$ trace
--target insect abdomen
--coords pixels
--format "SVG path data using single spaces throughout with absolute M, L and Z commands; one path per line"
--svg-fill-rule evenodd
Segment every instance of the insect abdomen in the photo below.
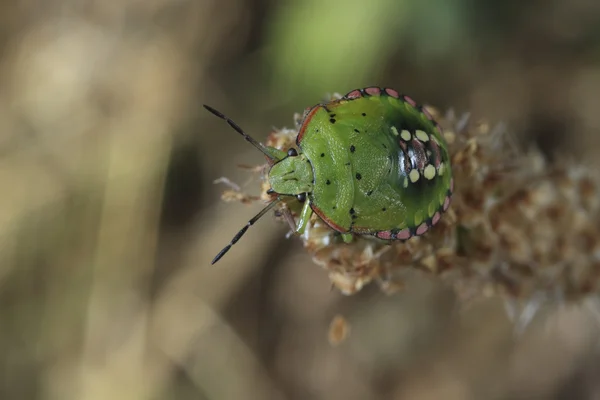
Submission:
M 408 98 L 391 89 L 366 88 L 350 92 L 344 99 L 331 102 L 306 114 L 312 119 L 301 128 L 300 141 L 310 155 L 315 171 L 315 190 L 313 194 L 314 210 L 337 230 L 347 230 L 362 234 L 373 234 L 385 239 L 406 239 L 413 235 L 424 233 L 440 219 L 440 214 L 448 207 L 453 184 L 447 149 L 439 127 L 427 112 Z

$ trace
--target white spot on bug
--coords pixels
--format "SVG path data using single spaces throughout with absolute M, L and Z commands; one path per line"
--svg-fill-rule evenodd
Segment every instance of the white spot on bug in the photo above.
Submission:
M 441 162 L 438 168 L 438 175 L 441 176 L 444 174 L 445 170 L 445 165 L 442 161 L 442 164 Z
M 416 138 L 422 142 L 428 142 L 429 140 L 429 135 L 424 131 L 420 130 L 416 130 L 415 133 Z
M 396 127 L 394 125 L 393 127 L 392 125 L 391 130 L 394 136 L 399 136 L 399 133 Z
M 412 169 L 409 174 L 410 181 L 413 183 L 415 183 L 419 180 L 420 176 L 420 174 L 418 170 L 414 169 Z
M 408 177 L 405 177 L 403 183 L 403 187 L 406 188 L 408 187 L 409 181 Z
M 430 180 L 434 178 L 436 174 L 436 170 L 434 166 L 432 164 L 428 164 L 424 169 L 423 174 L 426 179 Z
M 411 133 L 407 130 L 402 130 L 400 137 L 405 141 L 410 141 L 412 137 Z

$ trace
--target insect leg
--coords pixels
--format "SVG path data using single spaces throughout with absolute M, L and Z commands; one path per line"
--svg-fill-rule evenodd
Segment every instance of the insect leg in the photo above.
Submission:
M 296 224 L 292 214 L 290 210 L 286 207 L 280 210 L 281 214 L 289 225 L 291 231 L 290 234 L 295 232 L 297 228 L 296 229 Z
M 302 235 L 303 234 L 308 223 L 312 215 L 312 209 L 310 206 L 310 201 L 306 200 L 304 204 L 302 209 L 298 226 L 296 230 L 296 234 Z
M 351 243 L 353 241 L 353 237 L 352 233 L 345 233 L 341 234 L 344 243 Z

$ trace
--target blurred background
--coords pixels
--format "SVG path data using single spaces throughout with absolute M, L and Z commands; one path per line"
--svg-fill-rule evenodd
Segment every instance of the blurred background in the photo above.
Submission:
M 237 165 L 261 165 L 263 157 L 200 105 L 207 103 L 226 113 L 260 141 L 275 127 L 293 127 L 293 114 L 320 101 L 327 94 L 372 85 L 390 86 L 435 107 L 507 124 L 524 145 L 536 141 L 550 157 L 570 157 L 598 168 L 600 112 L 600 3 L 590 0 L 461 0 L 285 1 L 263 0 L 5 0 L 0 5 L 0 399 L 600 399 L 597 308 L 567 304 L 517 338 L 500 299 L 485 299 L 457 315 L 453 291 L 434 281 L 416 282 L 397 295 L 385 296 L 373 284 L 352 297 L 331 290 L 326 272 L 314 264 L 296 240 L 285 240 L 286 227 L 269 216 L 260 221 L 220 263 L 211 267 L 210 260 L 261 207 L 219 201 L 224 186 L 212 182 L 223 175 L 258 196 L 256 177 Z M 351 334 L 337 346 L 328 341 L 329 324 L 338 313 L 347 319 Z

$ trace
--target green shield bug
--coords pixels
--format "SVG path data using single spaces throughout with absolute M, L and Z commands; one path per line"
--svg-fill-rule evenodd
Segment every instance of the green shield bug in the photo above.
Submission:
M 245 233 L 249 227 L 285 198 L 296 197 L 303 205 L 295 232 L 302 235 L 313 212 L 335 231 L 339 232 L 346 243 L 352 242 L 353 235 L 369 235 L 384 240 L 405 240 L 425 233 L 439 221 L 443 212 L 449 207 L 454 186 L 448 150 L 441 129 L 427 110 L 408 97 L 390 88 L 369 87 L 354 90 L 339 99 L 315 105 L 305 111 L 296 139 L 298 149 L 290 148 L 287 152 L 261 144 L 247 134 L 232 120 L 218 111 L 205 105 L 206 109 L 226 122 L 266 156 L 270 167 L 268 174 L 272 201 L 243 227 L 211 262 L 216 263 Z

